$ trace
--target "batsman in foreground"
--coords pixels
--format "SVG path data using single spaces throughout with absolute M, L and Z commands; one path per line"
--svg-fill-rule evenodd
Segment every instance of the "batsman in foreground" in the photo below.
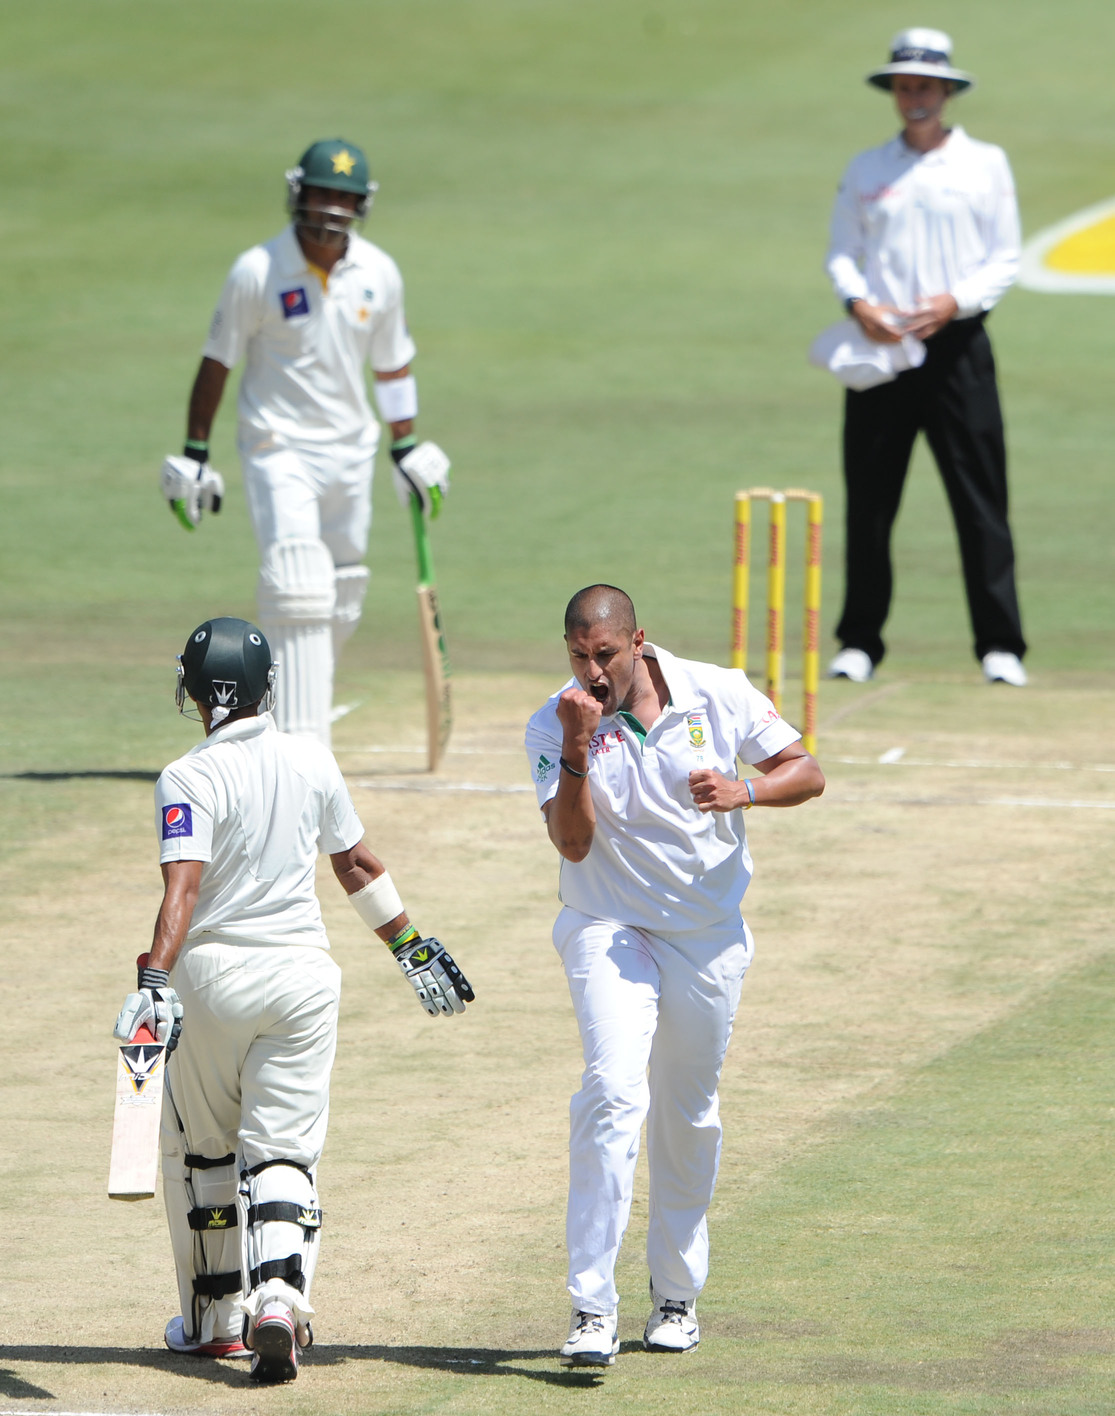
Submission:
M 277 732 L 270 708 L 275 673 L 269 646 L 258 628 L 242 620 L 218 617 L 196 628 L 179 660 L 178 706 L 193 700 L 206 739 L 163 771 L 155 788 L 164 896 L 137 992 L 128 995 L 116 1023 L 115 1037 L 127 1042 L 145 1024 L 170 1051 L 162 1126 L 163 1187 L 182 1308 L 164 1333 L 170 1350 L 206 1357 L 252 1356 L 251 1377 L 263 1383 L 287 1382 L 297 1376 L 298 1353 L 312 1343 L 310 1294 L 323 1220 L 314 1179 L 327 1127 L 329 1080 L 336 1044 L 340 972 L 331 957 L 314 886 L 318 850 L 329 852 L 334 872 L 360 917 L 392 950 L 427 1014 L 453 1016 L 475 995 L 437 939 L 420 939 L 385 868 L 362 841 L 363 830 L 334 759 L 319 743 Z
M 261 556 L 258 596 L 260 621 L 278 660 L 277 722 L 281 729 L 330 743 L 334 667 L 338 655 L 359 622 L 369 576 L 365 560 L 371 520 L 371 483 L 380 427 L 369 406 L 364 369 L 371 364 L 380 414 L 390 429 L 396 491 L 405 508 L 417 496 L 425 515 L 435 515 L 448 488 L 449 460 L 435 443 L 416 443 L 417 387 L 409 366 L 416 351 L 405 321 L 402 278 L 392 258 L 352 229 L 368 215 L 376 189 L 362 149 L 339 138 L 314 142 L 286 175 L 291 224 L 276 237 L 243 253 L 232 267 L 218 303 L 189 400 L 184 455 L 163 461 L 161 491 L 188 530 L 199 524 L 202 509 L 219 510 L 224 479 L 208 465 L 210 433 L 231 368 L 246 359 L 239 395 L 238 442 L 249 509 Z
M 753 807 L 795 806 L 823 792 L 822 771 L 791 728 L 740 671 L 684 660 L 646 642 L 628 595 L 613 586 L 593 585 L 575 595 L 566 609 L 565 639 L 574 677 L 529 720 L 525 745 L 549 836 L 561 856 L 559 915 L 552 936 L 566 972 L 586 1060 L 581 1089 L 572 1099 L 567 1237 L 572 1322 L 560 1359 L 567 1366 L 611 1366 L 619 1349 L 614 1268 L 629 1216 L 640 1129 L 646 1118 L 649 1171 L 648 1260 L 652 1306 L 642 1342 L 649 1352 L 678 1353 L 694 1350 L 700 1338 L 695 1306 L 708 1274 L 707 1210 L 713 1194 L 721 1146 L 717 1085 L 753 944 L 739 907 L 752 872 L 742 814 Z M 754 779 L 737 778 L 737 758 L 759 769 Z

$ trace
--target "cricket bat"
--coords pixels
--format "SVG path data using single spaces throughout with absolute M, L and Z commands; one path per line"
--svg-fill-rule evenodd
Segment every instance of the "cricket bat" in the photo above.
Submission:
M 452 725 L 452 710 L 449 661 L 440 616 L 433 564 L 426 524 L 418 497 L 412 496 L 411 507 L 419 575 L 417 591 L 426 690 L 428 771 L 436 771 L 449 739 Z
M 108 1191 L 109 1198 L 131 1201 L 154 1197 L 158 1162 L 160 1121 L 164 1086 L 166 1050 L 146 1027 L 140 1027 L 131 1042 L 120 1045 L 118 1054 L 115 1107 Z

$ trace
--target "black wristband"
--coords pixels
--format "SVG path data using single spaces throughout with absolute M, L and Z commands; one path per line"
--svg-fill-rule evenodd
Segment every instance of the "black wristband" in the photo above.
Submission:
M 139 986 L 141 990 L 146 989 L 154 990 L 167 988 L 169 984 L 169 971 L 146 966 L 139 972 Z
M 393 441 L 390 450 L 392 458 L 397 464 L 409 454 L 417 444 L 417 437 L 413 434 L 407 434 Z
M 862 300 L 863 297 L 850 297 L 844 301 L 844 308 L 848 314 L 852 314 L 854 305 Z
M 562 755 L 559 759 L 560 768 L 568 773 L 575 778 L 580 779 L 585 779 L 588 775 L 588 771 L 581 772 L 571 766 Z
M 203 443 L 197 440 L 188 440 L 184 446 L 183 455 L 201 464 L 208 463 L 209 446 L 207 442 Z

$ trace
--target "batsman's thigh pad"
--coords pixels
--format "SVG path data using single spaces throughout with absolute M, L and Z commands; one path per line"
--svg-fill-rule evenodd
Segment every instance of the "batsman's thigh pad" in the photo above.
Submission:
M 182 1318 L 187 1341 L 203 1343 L 236 1339 L 240 1336 L 242 1289 L 240 1220 L 237 1199 L 237 1164 L 235 1153 L 211 1158 L 188 1151 L 187 1141 L 172 1114 L 164 1114 L 162 1145 L 164 1198 L 178 1282 Z
M 248 1277 L 248 1295 L 241 1306 L 249 1321 L 249 1333 L 265 1302 L 278 1298 L 289 1305 L 297 1323 L 304 1325 L 314 1316 L 309 1297 L 319 1247 L 322 1215 L 311 1171 L 285 1160 L 268 1161 L 242 1172 L 238 1199 L 243 1223 L 243 1264 Z
M 358 564 L 340 566 L 335 569 L 335 601 L 332 619 L 332 632 L 334 656 L 339 655 L 340 650 L 354 632 L 359 621 L 368 585 L 370 573 L 367 566 Z
M 329 746 L 334 658 L 332 621 L 336 603 L 335 573 L 332 558 L 323 541 L 314 539 L 289 539 L 269 545 L 263 554 L 258 585 L 260 624 L 270 643 L 276 666 L 275 717 L 280 730 L 316 737 Z
M 323 487 L 321 475 L 310 459 L 290 449 L 273 447 L 261 450 L 240 448 L 245 490 L 251 522 L 262 555 L 271 544 L 288 539 L 315 538 L 321 535 L 320 501 Z

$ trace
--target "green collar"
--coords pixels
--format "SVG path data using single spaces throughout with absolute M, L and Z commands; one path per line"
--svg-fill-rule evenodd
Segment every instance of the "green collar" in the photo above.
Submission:
M 619 709 L 616 715 L 623 720 L 636 736 L 641 749 L 645 743 L 647 731 L 636 717 L 625 710 Z

